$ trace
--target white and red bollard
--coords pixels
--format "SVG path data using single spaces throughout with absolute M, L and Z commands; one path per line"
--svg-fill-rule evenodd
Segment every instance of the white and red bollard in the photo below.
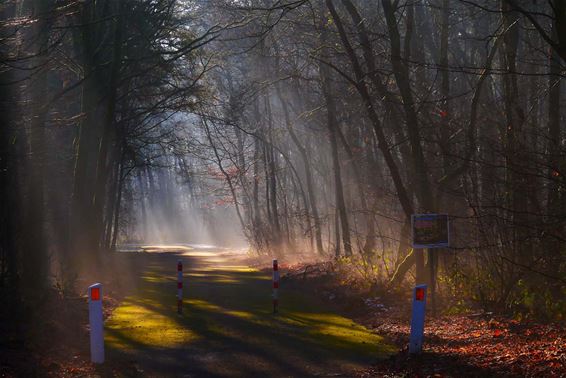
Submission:
M 273 259 L 273 313 L 278 313 L 278 293 L 280 277 L 278 267 L 278 261 L 277 259 Z
M 104 363 L 104 346 L 103 323 L 102 298 L 102 284 L 96 283 L 88 287 L 89 322 L 90 324 L 90 341 L 91 363 L 100 364 Z
M 409 354 L 416 354 L 421 353 L 424 332 L 425 314 L 426 301 L 427 285 L 419 285 L 414 288 L 413 295 L 412 313 L 409 346 Z
M 183 268 L 182 261 L 178 259 L 177 266 L 177 312 L 180 316 L 182 314 L 183 296 Z

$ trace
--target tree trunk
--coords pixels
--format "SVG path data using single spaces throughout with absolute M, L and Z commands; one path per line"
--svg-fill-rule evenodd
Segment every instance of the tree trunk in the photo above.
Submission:
M 48 17 L 53 5 L 51 1 L 34 0 L 26 5 L 30 7 L 31 15 L 36 21 L 30 37 L 34 42 L 31 48 L 35 57 L 32 63 L 36 70 L 32 76 L 28 85 L 29 91 L 31 95 L 30 102 L 33 107 L 31 111 L 31 122 L 29 126 L 29 185 L 28 200 L 26 206 L 26 235 L 24 239 L 24 250 L 23 259 L 34 264 L 23 264 L 22 275 L 23 286 L 31 292 L 39 295 L 46 286 L 49 267 L 48 262 L 45 229 L 45 213 L 44 162 L 46 158 L 45 144 L 46 140 L 45 127 L 46 118 L 49 110 L 46 103 L 48 82 L 48 52 L 51 23 Z
M 267 184 L 268 184 L 269 196 L 268 206 L 270 207 L 272 219 L 273 233 L 273 238 L 275 245 L 279 244 L 281 236 L 281 228 L 279 216 L 277 200 L 278 200 L 277 191 L 277 161 L 273 146 L 273 136 L 272 131 L 273 127 L 273 123 L 271 107 L 271 103 L 269 97 L 269 93 L 268 91 L 265 100 L 266 109 L 268 120 L 268 136 L 269 144 L 267 147 L 267 158 L 269 173 Z
M 279 88 L 276 89 L 282 105 L 286 128 L 293 142 L 297 148 L 302 159 L 305 172 L 307 186 L 307 190 L 309 198 L 310 208 L 312 214 L 315 232 L 315 236 L 317 251 L 321 256 L 324 252 L 322 241 L 322 234 L 319 215 L 316 201 L 316 197 L 311 166 L 307 151 L 300 141 L 294 130 L 290 120 L 289 111 L 285 100 L 282 96 Z M 310 219 L 309 221 L 309 229 L 310 227 Z
M 345 255 L 352 256 L 352 249 L 349 225 L 344 197 L 341 174 L 340 159 L 339 160 L 337 141 L 337 131 L 338 125 L 336 113 L 336 107 L 332 93 L 331 79 L 329 69 L 326 65 L 322 64 L 320 67 L 320 72 L 322 84 L 322 89 L 327 109 L 327 125 L 329 134 L 334 173 L 334 179 L 336 195 L 336 205 L 340 216 L 341 224 L 342 238 Z
M 415 192 L 419 201 L 420 207 L 419 211 L 428 212 L 434 212 L 435 206 L 429 181 L 428 172 L 422 147 L 421 140 L 419 122 L 411 90 L 409 73 L 407 64 L 401 55 L 401 40 L 395 15 L 395 10 L 390 0 L 382 0 L 382 4 L 388 28 L 390 42 L 391 52 L 390 56 L 394 75 L 403 103 L 403 108 L 405 113 L 407 133 L 411 147 L 414 170 L 418 188 Z M 405 50 L 405 58 L 411 55 Z M 405 45 L 410 47 L 410 42 Z
M 548 245 L 549 264 L 548 268 L 551 272 L 559 269 L 560 263 L 560 238 L 563 233 L 562 221 L 560 215 L 562 211 L 560 197 L 560 186 L 564 179 L 559 172 L 562 172 L 563 164 L 560 157 L 561 137 L 561 109 L 560 105 L 561 99 L 561 84 L 562 80 L 560 75 L 561 65 L 560 58 L 557 52 L 553 50 L 550 59 L 550 75 L 548 79 L 549 90 L 548 115 L 548 129 L 547 158 L 548 172 L 547 215 L 550 226 L 550 238 Z M 553 24 L 553 38 L 557 38 L 557 27 Z
M 505 135 L 506 186 L 508 209 L 512 209 L 509 215 L 513 227 L 511 233 L 513 248 L 517 257 L 524 263 L 528 249 L 527 242 L 523 241 L 523 237 L 526 230 L 527 221 L 526 216 L 528 199 L 526 194 L 527 190 L 524 172 L 525 157 L 522 136 L 522 131 L 525 120 L 525 115 L 519 102 L 519 93 L 516 73 L 518 68 L 516 63 L 519 39 L 518 13 L 511 10 L 506 1 L 502 0 L 501 4 L 503 16 L 503 24 L 506 30 L 504 37 L 504 53 L 502 57 L 502 62 L 508 74 L 503 76 L 503 83 L 504 101 L 506 121 Z
M 124 183 L 125 179 L 123 169 L 123 163 L 124 150 L 122 150 L 120 162 L 118 169 L 118 179 L 117 196 L 115 206 L 113 225 L 112 236 L 111 242 L 110 249 L 114 251 L 116 250 L 117 240 L 119 229 L 120 212 L 121 208 L 122 198 L 124 187 Z
M 94 236 L 100 240 L 100 245 L 104 245 L 104 211 L 109 193 L 108 189 L 109 173 L 114 165 L 112 159 L 117 157 L 110 152 L 112 143 L 117 141 L 115 139 L 116 134 L 114 129 L 115 123 L 115 112 L 117 100 L 118 84 L 118 80 L 121 68 L 123 23 L 121 15 L 124 10 L 124 6 L 122 0 L 117 0 L 116 8 L 117 16 L 114 25 L 114 35 L 112 61 L 110 72 L 110 78 L 107 90 L 106 103 L 103 125 L 103 131 L 98 148 L 98 154 L 96 167 L 95 186 L 95 192 L 93 200 L 93 212 Z
M 236 189 L 233 182 L 231 177 L 225 169 L 220 155 L 217 148 L 212 139 L 211 132 L 206 120 L 202 119 L 203 124 L 205 131 L 209 144 L 213 151 L 216 159 L 216 163 L 219 169 L 223 175 L 228 185 L 235 207 L 238 219 L 245 235 L 248 237 L 248 230 L 246 224 L 244 220 L 244 216 L 241 211 L 237 196 Z
M 366 224 L 366 240 L 363 249 L 364 255 L 370 256 L 374 253 L 375 243 L 376 245 L 375 224 L 374 217 L 368 205 L 361 173 L 358 166 L 351 148 L 346 139 L 340 127 L 337 128 L 338 136 L 351 164 L 358 190 Z
M 17 192 L 14 188 L 18 187 L 18 163 L 15 158 L 15 148 L 23 142 L 14 143 L 15 139 L 15 111 L 19 98 L 19 94 L 9 86 L 0 86 L 0 93 L 0 230 L 0 287 L 16 288 L 18 278 L 18 258 L 19 250 L 16 244 L 16 226 L 18 222 L 18 214 L 20 214 L 20 199 Z M 6 66 L 0 70 L 0 83 L 10 83 L 16 81 L 16 75 L 13 69 Z M 13 3 L 0 6 L 0 19 L 5 20 L 13 18 L 16 12 L 16 5 Z M 0 45 L 0 62 L 7 61 L 15 48 L 11 43 L 6 42 Z M 0 29 L 0 40 L 7 41 L 15 32 L 15 28 L 2 25 Z M 6 300 L 2 305 L 9 306 Z

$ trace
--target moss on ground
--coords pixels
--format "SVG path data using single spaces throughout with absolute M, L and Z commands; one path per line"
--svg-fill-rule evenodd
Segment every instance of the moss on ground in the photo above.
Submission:
M 331 360 L 367 364 L 396 352 L 394 347 L 384 342 L 382 338 L 349 319 L 336 314 L 306 292 L 286 290 L 284 280 L 281 284 L 279 314 L 272 314 L 271 301 L 271 276 L 245 266 L 213 265 L 191 269 L 184 281 L 184 299 L 183 316 L 176 315 L 176 285 L 175 272 L 166 269 L 174 265 L 175 256 L 166 258 L 161 254 L 161 259 L 154 261 L 142 275 L 138 293 L 134 296 L 127 297 L 106 322 L 106 343 L 112 349 L 123 351 L 193 349 L 206 353 L 219 348 L 243 351 L 249 355 L 261 355 L 264 360 L 285 358 L 304 359 L 310 363 Z

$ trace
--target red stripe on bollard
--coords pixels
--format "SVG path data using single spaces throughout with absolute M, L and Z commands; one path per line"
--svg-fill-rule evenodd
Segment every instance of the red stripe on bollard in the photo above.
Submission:
M 182 282 L 178 282 L 177 285 L 178 289 L 182 289 L 183 285 L 183 283 Z
M 273 282 L 273 288 L 279 288 L 279 283 L 277 282 Z
M 97 301 L 100 300 L 100 288 L 98 287 L 93 287 L 91 290 L 91 298 L 89 298 L 93 301 Z

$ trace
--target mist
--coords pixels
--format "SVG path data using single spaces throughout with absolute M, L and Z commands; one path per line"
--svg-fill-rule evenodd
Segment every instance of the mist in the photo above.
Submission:
M 94 1 L 6 0 L 0 6 L 0 297 L 7 306 L 25 312 L 46 298 L 80 298 L 90 280 L 117 282 L 128 261 L 155 257 L 142 247 L 159 245 L 210 249 L 215 254 L 231 251 L 259 265 L 276 258 L 287 263 L 324 264 L 345 269 L 337 280 L 344 288 L 362 288 L 373 296 L 411 291 L 413 284 L 427 283 L 447 312 L 479 307 L 486 312 L 505 311 L 518 319 L 565 319 L 566 227 L 566 68 L 565 9 L 562 1 L 417 0 L 413 1 L 313 0 L 284 1 L 260 0 L 98 0 Z M 415 242 L 414 216 L 439 215 L 446 219 L 447 243 L 425 248 Z M 133 283 L 141 273 L 133 271 L 123 274 Z M 18 313 L 5 313 L 11 323 L 20 321 Z
M 166 157 L 160 159 L 159 167 L 151 166 L 139 168 L 128 181 L 122 211 L 124 215 L 123 224 L 118 239 L 118 249 L 123 244 L 161 244 L 178 245 L 186 244 L 215 246 L 229 248 L 244 248 L 247 243 L 237 221 L 233 207 L 223 203 L 220 195 L 216 194 L 212 184 L 197 179 L 196 167 L 190 159 L 176 160 L 177 165 L 170 165 L 174 159 Z

